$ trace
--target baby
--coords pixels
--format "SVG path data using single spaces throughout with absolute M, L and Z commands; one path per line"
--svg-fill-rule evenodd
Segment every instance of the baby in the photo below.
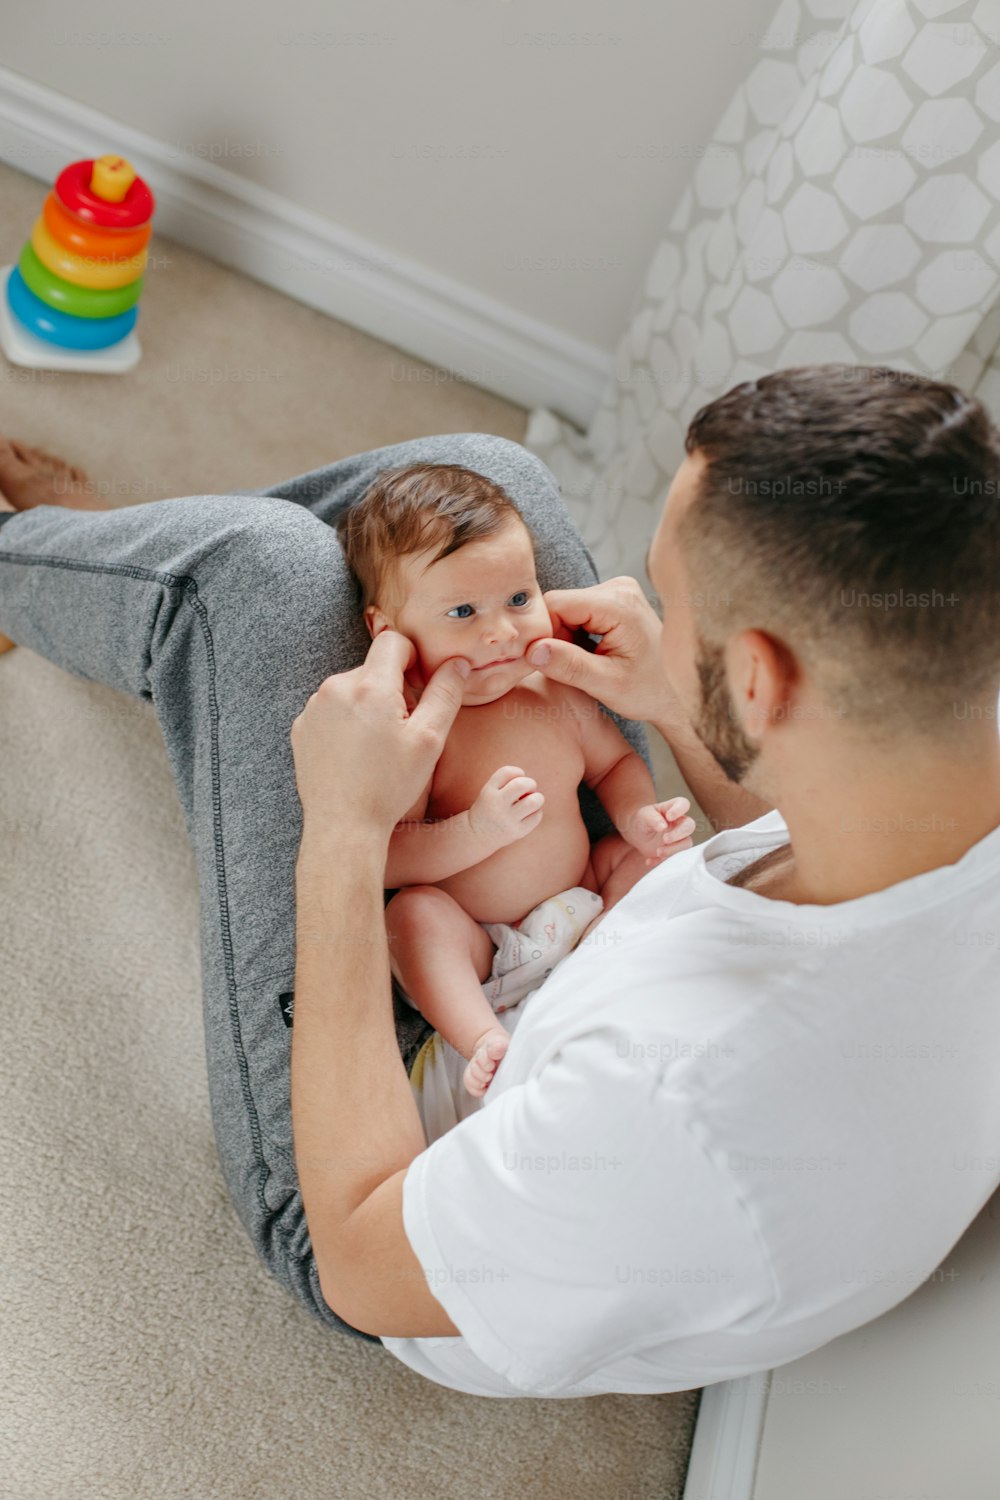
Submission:
M 525 660 L 532 643 L 554 632 L 536 575 L 533 538 L 515 505 L 496 483 L 460 466 L 423 464 L 381 472 L 366 494 L 338 518 L 337 529 L 347 561 L 361 588 L 363 616 L 372 637 L 390 626 L 410 639 L 418 653 L 414 699 L 443 660 L 462 655 L 473 664 L 449 738 L 422 795 L 392 832 L 383 885 L 397 891 L 385 907 L 391 970 L 400 984 L 433 1028 L 469 1062 L 462 1080 L 470 1094 L 483 1096 L 510 1041 L 483 991 L 496 948 L 483 923 L 517 924 L 545 899 L 576 886 L 600 894 L 605 910 L 645 873 L 646 867 L 691 844 L 687 799 L 659 802 L 648 769 L 596 701 L 580 690 L 551 682 Z M 617 830 L 592 846 L 577 798 L 582 780 L 594 789 Z

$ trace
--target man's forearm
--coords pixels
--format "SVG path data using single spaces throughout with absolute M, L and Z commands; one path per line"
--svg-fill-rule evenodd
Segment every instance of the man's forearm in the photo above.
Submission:
M 390 840 L 384 879 L 385 887 L 391 889 L 424 882 L 432 883 L 446 878 L 481 862 L 499 848 L 495 838 L 472 828 L 469 812 L 465 811 L 450 818 L 438 820 L 407 820 L 397 824 Z
M 296 953 L 294 1017 L 291 1062 L 291 1099 L 295 1158 L 310 1235 L 324 1287 L 335 1286 L 339 1255 L 346 1243 L 344 1231 L 352 1212 L 377 1186 L 409 1164 L 427 1146 L 395 1034 L 382 885 L 385 845 L 380 835 L 339 830 L 336 843 L 303 839 L 296 868 Z
M 681 773 L 695 801 L 702 809 L 714 832 L 742 826 L 773 810 L 771 805 L 729 780 L 705 746 L 689 728 L 679 728 L 675 721 L 655 726 L 671 749 Z

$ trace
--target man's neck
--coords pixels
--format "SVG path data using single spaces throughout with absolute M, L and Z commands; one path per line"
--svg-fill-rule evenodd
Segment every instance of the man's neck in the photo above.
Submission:
M 789 830 L 790 845 L 757 861 L 733 881 L 770 898 L 801 904 L 827 905 L 855 899 L 956 861 L 1000 824 L 1000 744 L 994 743 L 981 759 L 913 753 L 913 763 L 903 770 L 862 779 L 861 766 L 855 775 L 844 765 L 824 783 L 814 774 L 803 787 L 789 786 L 778 803 Z

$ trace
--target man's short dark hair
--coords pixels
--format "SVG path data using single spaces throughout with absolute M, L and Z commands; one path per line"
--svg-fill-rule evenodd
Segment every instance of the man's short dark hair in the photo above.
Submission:
M 831 706 L 867 729 L 946 733 L 970 701 L 1000 687 L 997 581 L 1000 576 L 1000 434 L 981 402 L 951 384 L 886 368 L 829 364 L 786 369 L 737 386 L 697 412 L 686 433 L 685 449 L 707 460 L 697 494 L 682 519 L 678 533 L 696 594 L 698 631 L 717 645 L 736 629 L 758 628 L 780 635 L 814 671 Z

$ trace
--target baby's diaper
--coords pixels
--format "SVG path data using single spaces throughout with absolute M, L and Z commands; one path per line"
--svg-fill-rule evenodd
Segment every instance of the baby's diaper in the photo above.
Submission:
M 603 909 L 602 897 L 582 887 L 575 887 L 544 900 L 515 925 L 500 923 L 482 924 L 496 946 L 490 978 L 483 983 L 483 991 L 505 1029 L 513 1033 L 524 1001 L 539 987 L 558 962 L 575 948 L 587 927 Z M 435 1032 L 420 1049 L 410 1072 L 410 1083 L 429 1143 L 482 1106 L 486 1098 L 476 1098 L 466 1091 L 461 1081 L 468 1061 Z M 400 989 L 403 998 L 413 1005 L 413 1001 Z

